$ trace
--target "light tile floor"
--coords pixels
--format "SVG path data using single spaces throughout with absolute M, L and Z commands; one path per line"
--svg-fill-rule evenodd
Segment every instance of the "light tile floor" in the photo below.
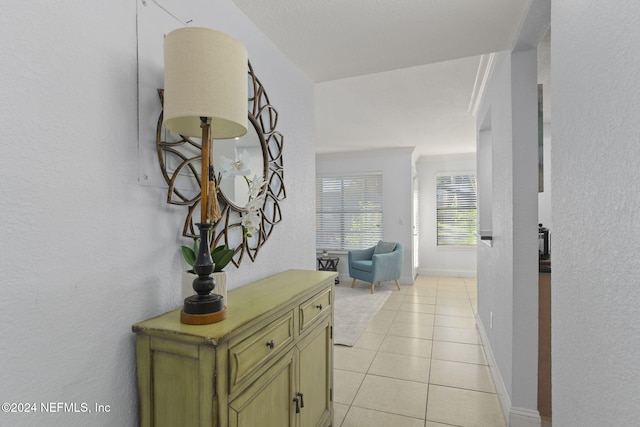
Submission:
M 354 347 L 334 346 L 334 423 L 336 427 L 406 427 L 472 426 L 503 427 L 505 423 L 475 323 L 476 299 L 476 282 L 474 278 L 462 278 L 419 276 L 414 286 L 402 286 L 402 290 L 393 292 Z M 392 282 L 382 285 L 382 289 L 397 289 Z

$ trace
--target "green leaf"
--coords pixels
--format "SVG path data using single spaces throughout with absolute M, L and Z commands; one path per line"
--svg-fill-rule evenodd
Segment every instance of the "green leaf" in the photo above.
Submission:
M 193 267 L 193 266 L 195 262 L 195 251 L 190 248 L 186 246 L 181 246 L 181 251 L 184 259 L 189 266 Z
M 231 260 L 234 254 L 234 250 L 230 249 L 227 245 L 218 246 L 218 247 L 211 251 L 211 255 L 213 260 L 214 266 L 214 271 L 218 272 L 222 271 Z

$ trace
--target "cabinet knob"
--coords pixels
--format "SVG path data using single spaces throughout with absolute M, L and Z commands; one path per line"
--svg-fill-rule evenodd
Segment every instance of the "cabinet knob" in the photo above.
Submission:
M 266 345 L 270 350 L 273 350 L 275 347 L 275 341 L 273 340 L 271 340 L 267 342 Z
M 316 306 L 317 309 L 322 310 L 323 307 L 322 304 L 320 304 Z
M 293 400 L 295 404 L 295 413 L 298 414 L 300 413 L 300 406 L 299 401 L 297 397 L 293 398 Z

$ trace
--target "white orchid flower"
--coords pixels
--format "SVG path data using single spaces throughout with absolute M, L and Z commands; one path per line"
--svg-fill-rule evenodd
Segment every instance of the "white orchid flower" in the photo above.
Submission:
M 248 212 L 259 211 L 262 207 L 264 200 L 262 196 L 261 197 L 257 197 L 253 199 L 252 199 L 246 204 L 245 208 Z
M 234 176 L 248 176 L 251 172 L 247 165 L 244 153 L 240 153 L 237 158 L 233 160 L 224 156 L 220 156 L 220 161 L 222 169 L 222 178 L 228 178 Z
M 264 177 L 261 175 L 254 175 L 250 185 L 249 190 L 250 199 L 255 199 L 260 195 L 265 184 Z
M 246 237 L 252 237 L 252 234 L 257 232 L 260 227 L 261 215 L 259 210 L 253 209 L 249 209 L 247 213 L 242 216 L 241 223 L 244 229 Z

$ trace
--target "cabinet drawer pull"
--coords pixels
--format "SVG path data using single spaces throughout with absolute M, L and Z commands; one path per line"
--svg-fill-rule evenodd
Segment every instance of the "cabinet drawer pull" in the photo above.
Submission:
M 322 304 L 320 304 L 316 306 L 317 309 L 322 310 L 323 307 Z
M 304 408 L 303 393 L 298 392 L 297 395 L 299 397 L 300 403 L 300 408 Z
M 275 341 L 273 340 L 271 340 L 267 342 L 266 345 L 270 350 L 273 350 L 275 347 Z
M 298 414 L 300 413 L 300 406 L 299 401 L 297 397 L 293 398 L 293 400 L 295 404 L 295 413 Z

